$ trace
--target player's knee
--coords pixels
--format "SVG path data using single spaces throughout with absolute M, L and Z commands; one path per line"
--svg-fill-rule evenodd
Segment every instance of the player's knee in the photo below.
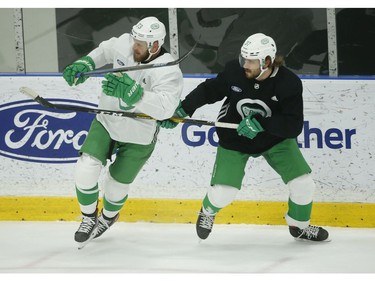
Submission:
M 294 179 L 289 182 L 288 181 L 288 185 L 290 193 L 290 199 L 295 203 L 299 205 L 306 205 L 312 202 L 315 189 L 315 183 L 310 174 L 306 174 L 304 175 Z
M 104 192 L 106 199 L 113 202 L 117 202 L 122 200 L 125 198 L 129 191 L 129 184 L 127 184 L 121 183 L 112 178 L 112 177 L 108 172 L 104 178 L 103 183 Z
M 239 190 L 237 188 L 229 186 L 223 185 L 215 185 L 210 187 L 209 188 L 207 195 L 208 193 L 208 198 L 213 205 L 219 208 L 222 208 L 230 204 L 235 198 Z
M 78 160 L 75 169 L 75 182 L 76 186 L 82 189 L 90 189 L 94 187 L 97 183 L 101 172 L 102 166 L 102 162 L 97 159 L 87 154 L 83 153 Z

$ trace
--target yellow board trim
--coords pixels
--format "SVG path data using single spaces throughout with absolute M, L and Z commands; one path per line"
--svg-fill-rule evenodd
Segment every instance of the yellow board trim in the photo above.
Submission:
M 78 203 L 76 198 L 66 197 L 24 197 L 0 196 L 0 221 L 80 221 L 80 212 Z M 139 199 L 129 198 L 121 212 L 119 221 L 130 222 L 181 223 L 195 223 L 202 200 L 155 199 Z M 326 203 L 314 202 L 313 207 L 311 223 L 324 226 L 351 227 L 359 227 L 368 228 L 375 227 L 375 204 L 355 203 Z M 271 202 L 236 201 L 220 211 L 216 218 L 215 223 L 226 224 L 254 224 L 285 225 L 284 215 L 287 210 L 287 202 Z

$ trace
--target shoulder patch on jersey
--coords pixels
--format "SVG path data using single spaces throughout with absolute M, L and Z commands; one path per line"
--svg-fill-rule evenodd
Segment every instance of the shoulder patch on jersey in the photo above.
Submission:
M 231 89 L 234 91 L 239 93 L 242 92 L 242 89 L 236 86 L 231 86 Z

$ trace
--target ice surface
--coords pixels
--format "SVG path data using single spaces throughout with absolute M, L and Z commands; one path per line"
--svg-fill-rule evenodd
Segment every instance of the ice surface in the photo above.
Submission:
M 73 238 L 75 232 L 78 227 L 79 222 L 0 222 L 0 273 L 161 273 L 247 273 L 257 274 L 270 273 L 371 273 L 375 273 L 375 229 L 364 229 L 327 227 L 333 241 L 323 243 L 295 241 L 290 235 L 286 226 L 238 225 L 215 225 L 208 239 L 200 242 L 196 235 L 194 224 L 176 224 L 130 223 L 118 222 L 104 235 L 88 244 L 84 249 L 78 250 Z

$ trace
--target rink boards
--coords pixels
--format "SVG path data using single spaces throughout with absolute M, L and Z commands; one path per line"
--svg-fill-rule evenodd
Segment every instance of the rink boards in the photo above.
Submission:
M 73 176 L 77 152 L 85 137 L 93 115 L 67 112 L 59 113 L 41 107 L 18 91 L 21 86 L 29 86 L 52 102 L 85 106 L 95 106 L 98 102 L 101 78 L 92 78 L 84 84 L 74 88 L 68 87 L 60 76 L 1 76 L 0 109 L 0 119 L 2 123 L 0 131 L 1 184 L 0 189 L 0 220 L 79 220 L 79 212 L 75 194 Z M 304 128 L 298 139 L 301 149 L 312 169 L 317 186 L 312 217 L 312 222 L 324 225 L 362 227 L 373 227 L 375 223 L 374 215 L 375 191 L 373 167 L 373 153 L 375 88 L 375 80 L 334 79 L 303 79 L 304 88 L 305 116 Z M 121 219 L 125 221 L 144 221 L 194 223 L 203 197 L 208 187 L 217 143 L 215 128 L 184 124 L 172 130 L 162 130 L 153 156 L 145 166 L 132 186 Z M 288 189 L 263 159 L 253 159 L 248 165 L 244 182 L 236 201 L 221 212 L 217 219 L 217 223 L 285 224 L 283 217 L 287 208 Z M 222 103 L 217 103 L 198 110 L 193 117 L 197 119 L 214 120 Z M 184 96 L 206 78 L 185 78 Z
M 0 220 L 9 221 L 79 221 L 81 216 L 76 198 L 60 197 L 33 197 L 25 196 L 23 197 L 0 197 Z M 182 223 L 195 224 L 201 204 L 201 200 L 154 199 L 129 198 L 121 211 L 119 221 L 128 222 L 178 223 Z M 313 210 L 311 223 L 324 226 L 353 227 L 364 228 L 375 227 L 375 204 L 351 203 L 344 203 L 316 202 L 313 206 Z M 274 202 L 234 201 L 232 204 L 221 210 L 214 223 L 225 224 L 240 224 L 285 225 L 284 215 L 287 210 L 287 202 Z M 103 202 L 99 202 L 100 209 Z

